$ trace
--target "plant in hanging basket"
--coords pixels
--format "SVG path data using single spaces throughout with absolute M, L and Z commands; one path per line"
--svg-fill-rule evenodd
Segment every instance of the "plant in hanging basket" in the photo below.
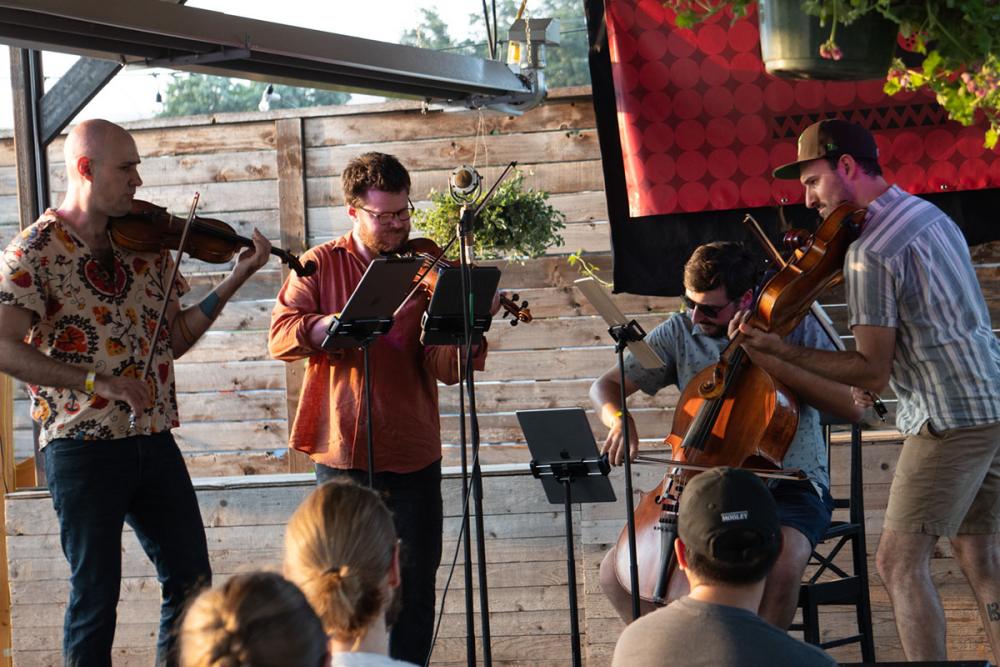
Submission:
M 474 251 L 477 258 L 525 259 L 540 256 L 551 246 L 562 246 L 563 240 L 559 231 L 564 229 L 565 215 L 548 203 L 548 194 L 524 187 L 524 173 L 516 170 L 513 175 L 499 185 L 494 195 L 477 218 L 474 233 Z M 415 226 L 442 247 L 455 235 L 461 207 L 446 193 L 431 191 L 430 197 L 432 207 L 414 212 Z M 449 257 L 457 258 L 458 248 L 456 243 L 448 252 Z
M 819 47 L 819 56 L 836 61 L 848 56 L 838 40 L 860 18 L 870 14 L 878 14 L 898 25 L 900 41 L 906 44 L 909 50 L 924 56 L 921 64 L 909 65 L 901 58 L 895 58 L 886 74 L 885 92 L 891 95 L 903 90 L 931 90 L 951 119 L 970 126 L 980 113 L 989 123 L 984 145 L 992 149 L 1000 136 L 1000 54 L 996 53 L 1000 36 L 1000 0 L 801 0 L 801 9 L 807 14 L 819 17 L 822 26 L 829 27 L 829 36 Z M 754 0 L 663 0 L 663 4 L 676 13 L 676 26 L 683 28 L 690 27 L 729 7 L 735 20 L 745 17 Z

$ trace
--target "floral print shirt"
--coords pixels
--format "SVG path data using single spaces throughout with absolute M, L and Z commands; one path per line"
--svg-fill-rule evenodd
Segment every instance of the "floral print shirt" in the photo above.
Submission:
M 50 209 L 39 220 L 19 234 L 3 252 L 0 262 L 0 304 L 17 306 L 33 312 L 32 325 L 25 341 L 51 358 L 102 374 L 141 377 L 147 357 L 173 264 L 168 252 L 136 252 L 113 245 L 114 273 L 111 277 L 69 225 Z M 27 385 L 32 399 L 32 417 L 41 427 L 40 442 L 42 446 L 57 438 L 110 440 L 165 431 L 179 425 L 169 328 L 165 323 L 160 334 L 148 383 L 153 398 L 152 406 L 136 417 L 134 430 L 130 430 L 131 410 L 127 404 L 73 389 Z M 178 279 L 178 292 L 187 292 L 187 284 Z

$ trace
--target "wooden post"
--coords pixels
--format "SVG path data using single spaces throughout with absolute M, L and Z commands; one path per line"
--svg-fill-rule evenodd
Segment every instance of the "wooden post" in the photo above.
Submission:
M 38 144 L 38 106 L 41 95 L 40 55 L 24 49 L 10 48 L 11 91 L 13 99 L 15 138 L 15 157 L 20 226 L 22 230 L 34 222 L 48 199 L 47 176 L 48 167 L 44 147 Z M 15 456 L 13 437 L 13 380 L 8 376 L 0 374 L 0 469 L 5 497 L 0 509 L 0 523 L 6 525 L 6 494 L 16 490 Z M 0 532 L 0 550 L 4 556 L 0 560 L 0 667 L 12 665 L 11 603 L 6 529 Z M 38 480 L 39 460 L 36 439 L 35 474 L 30 476 Z
M 306 249 L 306 225 L 304 147 L 302 121 L 301 117 L 276 120 L 276 140 L 279 206 L 280 243 L 283 248 L 298 255 Z M 285 364 L 286 374 L 286 393 L 288 429 L 291 434 L 302 384 L 305 360 Z M 289 447 L 289 472 L 311 472 L 314 466 L 308 456 Z M 287 277 L 289 269 L 283 266 L 283 277 Z
M 6 493 L 16 490 L 15 477 L 13 432 L 13 382 L 9 376 L 0 373 L 0 464 L 2 464 L 2 474 L 4 494 L 4 501 L 0 506 L 0 525 L 6 526 Z M 6 530 L 0 530 L 0 546 L 3 556 L 0 560 L 0 665 L 6 667 L 12 665 L 11 597 L 10 588 Z

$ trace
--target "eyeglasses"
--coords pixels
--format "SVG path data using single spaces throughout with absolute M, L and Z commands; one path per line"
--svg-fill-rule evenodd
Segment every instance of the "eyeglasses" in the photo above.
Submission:
M 681 296 L 682 302 L 686 309 L 693 311 L 696 309 L 704 316 L 713 319 L 718 317 L 720 312 L 732 304 L 735 299 L 732 299 L 728 302 L 722 305 L 715 306 L 696 303 L 685 294 Z
M 395 218 L 402 222 L 408 222 L 410 219 L 415 208 L 411 201 L 408 200 L 408 207 L 392 212 L 378 212 L 370 210 L 360 206 L 354 207 L 365 212 L 375 219 L 381 224 L 387 224 Z

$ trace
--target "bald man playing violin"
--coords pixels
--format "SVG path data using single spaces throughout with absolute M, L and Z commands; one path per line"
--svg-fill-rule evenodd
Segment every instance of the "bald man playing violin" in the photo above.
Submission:
M 769 486 L 778 506 L 782 537 L 781 555 L 768 575 L 759 611 L 760 616 L 777 627 L 786 630 L 795 615 L 801 578 L 811 553 L 831 521 L 832 501 L 819 410 L 847 421 L 857 421 L 864 412 L 852 402 L 850 387 L 810 375 L 789 364 L 775 363 L 763 368 L 799 398 L 799 425 L 784 459 L 784 467 L 802 471 L 808 480 L 771 480 Z M 645 369 L 629 353 L 625 359 L 625 395 L 641 390 L 650 396 L 673 384 L 683 390 L 698 372 L 716 362 L 729 341 L 728 331 L 736 326 L 735 315 L 751 303 L 760 263 L 739 244 L 718 242 L 697 247 L 684 268 L 685 312 L 676 313 L 649 333 L 646 340 L 664 362 L 662 369 Z M 616 466 L 625 458 L 619 368 L 612 367 L 593 383 L 589 394 L 602 422 L 610 429 L 603 449 Z M 631 621 L 631 597 L 615 570 L 616 546 L 607 553 L 600 567 L 600 585 L 624 621 Z M 833 348 L 818 324 L 809 316 L 788 336 L 791 340 L 813 347 Z M 634 458 L 638 451 L 639 437 L 631 413 L 629 417 L 630 452 Z M 654 609 L 652 603 L 640 603 L 643 614 Z
M 173 627 L 190 592 L 210 582 L 211 575 L 203 526 L 191 480 L 170 430 L 179 425 L 173 365 L 209 327 L 226 301 L 269 257 L 270 243 L 255 230 L 253 248 L 242 252 L 229 276 L 197 305 L 181 309 L 176 288 L 170 298 L 148 377 L 144 368 L 173 267 L 169 251 L 138 252 L 117 245 L 109 236 L 109 218 L 128 214 L 136 190 L 143 183 L 137 171 L 140 160 L 134 139 L 122 128 L 105 120 L 89 120 L 76 125 L 64 141 L 67 191 L 59 207 L 48 211 L 7 245 L 0 263 L 0 370 L 26 383 L 32 398 L 32 417 L 38 424 L 47 480 L 60 525 L 62 549 L 71 567 L 71 588 L 65 616 L 63 654 L 67 665 L 110 665 L 121 576 L 121 534 L 127 521 L 156 568 L 163 590 L 157 653 L 158 665 L 172 662 Z
M 936 206 L 887 183 L 879 166 L 876 139 L 862 126 L 839 120 L 823 120 L 808 127 L 799 138 L 797 160 L 774 171 L 776 177 L 801 180 L 807 205 L 826 217 L 844 202 L 868 209 L 859 238 L 850 245 L 843 267 L 849 317 L 856 349 L 844 352 L 808 350 L 743 324 L 744 346 L 756 363 L 780 358 L 826 378 L 853 385 L 857 403 L 871 405 L 870 392 L 879 392 L 890 385 L 898 400 L 897 427 L 906 436 L 892 482 L 875 563 L 890 596 L 903 649 L 909 661 L 938 661 L 946 659 L 946 624 L 941 602 L 931 578 L 930 560 L 939 537 L 948 537 L 955 556 L 980 605 L 979 610 L 997 661 L 1000 655 L 1000 350 L 964 237 L 955 223 Z

